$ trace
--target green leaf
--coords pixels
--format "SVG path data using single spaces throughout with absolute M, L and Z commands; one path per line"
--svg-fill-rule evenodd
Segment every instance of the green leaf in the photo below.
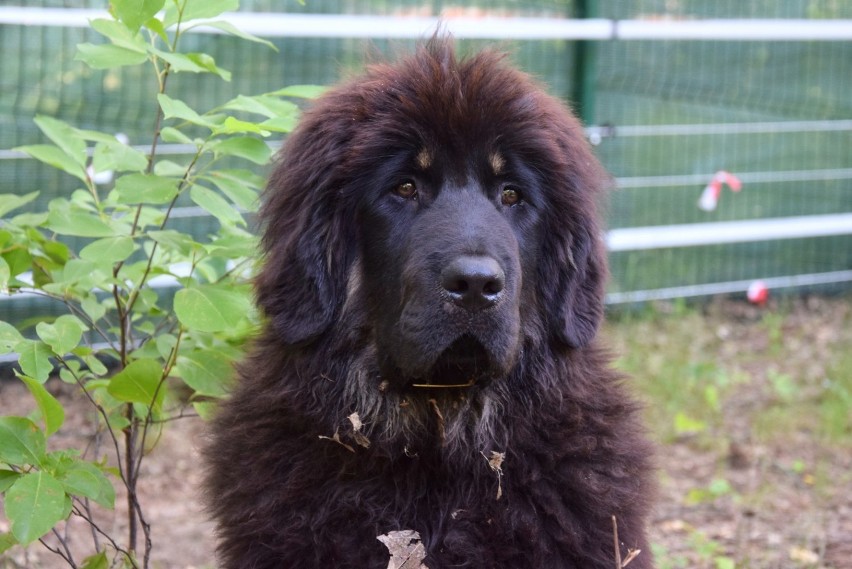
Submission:
M 111 274 L 111 266 L 107 263 L 102 263 L 84 259 L 71 259 L 65 266 L 62 272 L 61 283 L 65 285 L 76 285 L 80 287 L 90 289 L 94 287 L 96 282 L 105 278 L 107 273 Z
M 235 290 L 213 285 L 200 285 L 200 286 L 182 289 L 177 292 L 174 299 L 174 309 L 180 322 L 189 328 L 204 332 L 216 332 L 223 331 L 233 328 L 250 312 L 251 306 L 250 296 L 246 290 Z
M 81 258 L 87 260 L 114 263 L 126 260 L 135 250 L 133 239 L 127 236 L 118 236 L 103 238 L 95 241 L 84 247 L 79 254 Z
M 157 14 L 164 6 L 166 0 L 111 0 L 110 4 L 117 18 L 126 25 L 129 30 L 135 33 L 144 23 Z
M 45 424 L 45 434 L 49 436 L 57 432 L 64 422 L 65 418 L 64 408 L 44 387 L 41 383 L 29 377 L 22 375 L 17 376 L 23 381 L 33 396 L 39 408 L 43 420 Z
M 11 533 L 0 533 L 0 555 L 14 546 L 19 544 Z
M 19 354 L 19 364 L 24 374 L 30 377 L 34 378 L 43 383 L 49 378 L 50 374 L 53 370 L 53 366 L 49 359 L 52 353 L 49 347 L 42 342 L 31 340 L 23 340 L 16 345 L 15 349 Z
M 126 368 L 114 376 L 110 381 L 108 388 L 109 394 L 121 401 L 143 404 L 158 409 L 162 406 L 162 402 L 165 395 L 165 386 L 160 386 L 163 373 L 163 367 L 158 361 L 151 359 L 140 359 L 130 363 Z
M 33 158 L 65 172 L 85 182 L 88 180 L 84 167 L 79 164 L 59 147 L 51 145 L 30 145 L 13 149 L 28 154 Z
M 674 419 L 674 425 L 675 433 L 679 435 L 701 432 L 706 429 L 706 424 L 701 421 L 690 417 L 681 411 L 677 413 Z
M 190 163 L 182 164 L 169 160 L 161 159 L 156 162 L 154 169 L 154 174 L 164 177 L 169 177 L 177 179 L 181 179 L 186 174 Z
M 292 85 L 270 93 L 268 95 L 313 99 L 318 97 L 328 90 L 328 86 L 310 85 Z
M 241 30 L 229 22 L 220 20 L 218 21 L 208 21 L 198 22 L 186 27 L 187 30 L 193 28 L 201 26 L 206 27 L 210 27 L 218 29 L 226 33 L 246 40 L 265 45 L 276 51 L 278 51 L 277 47 L 272 43 L 268 41 Z
M 217 75 L 229 83 L 231 79 L 231 72 L 218 67 L 215 62 L 214 58 L 208 54 L 204 53 L 189 53 L 185 55 L 199 67 L 206 71 Z
M 218 238 L 205 245 L 204 248 L 211 256 L 224 257 L 231 259 L 242 257 L 255 257 L 258 255 L 257 248 L 257 238 L 249 233 L 239 234 L 236 233 Z
M 190 195 L 192 201 L 204 209 L 219 220 L 222 224 L 245 224 L 244 220 L 238 211 L 223 198 L 211 190 L 198 185 L 191 188 Z
M 109 560 L 105 551 L 102 551 L 84 559 L 80 569 L 110 569 L 110 565 Z
M 94 464 L 80 460 L 75 460 L 73 464 L 57 477 L 67 493 L 92 499 L 101 506 L 110 509 L 114 508 L 115 491 L 112 484 L 103 472 Z
M 110 141 L 101 141 L 96 144 L 93 155 L 92 166 L 95 172 L 103 172 L 112 170 L 117 171 L 128 171 L 141 172 L 147 167 L 148 161 L 146 155 L 117 140 L 114 139 Z
M 238 9 L 239 5 L 239 0 L 186 0 L 185 4 L 181 2 L 176 2 L 166 8 L 164 23 L 165 27 L 171 26 L 178 22 L 179 17 L 181 22 L 204 18 L 213 18 L 227 11 L 234 11 Z M 177 4 L 183 4 L 183 9 L 181 14 L 178 13 Z
M 163 141 L 169 143 L 192 144 L 194 143 L 192 139 L 174 127 L 165 127 L 161 129 L 160 136 Z
M 110 39 L 113 44 L 119 47 L 140 53 L 145 53 L 148 44 L 138 32 L 138 30 L 132 30 L 118 22 L 111 19 L 95 19 L 90 22 L 93 29 Z
M 11 532 L 20 544 L 25 546 L 41 537 L 49 531 L 60 521 L 64 518 L 66 502 L 65 493 L 61 484 L 51 475 L 42 471 L 25 474 L 5 493 L 5 513 L 11 524 Z
M 149 231 L 148 236 L 165 248 L 178 252 L 187 257 L 192 254 L 193 250 L 201 250 L 201 245 L 192 239 L 190 235 L 178 232 L 174 230 L 161 230 L 157 231 Z
M 178 195 L 178 181 L 173 179 L 149 174 L 129 174 L 121 177 L 116 180 L 115 188 L 118 193 L 118 202 L 126 204 L 146 204 L 151 205 L 169 203 Z
M 252 212 L 257 211 L 259 204 L 259 192 L 255 187 L 246 182 L 245 171 L 233 170 L 221 170 L 214 171 L 204 178 L 216 185 L 218 189 L 224 193 L 233 203 L 244 210 Z M 252 175 L 248 172 L 250 180 Z
M 208 421 L 212 419 L 215 415 L 218 406 L 216 403 L 203 401 L 193 402 L 193 407 L 198 414 L 204 421 Z
M 159 58 L 169 63 L 172 71 L 177 72 L 208 73 L 212 73 L 218 75 L 228 82 L 231 78 L 230 72 L 219 68 L 215 65 L 215 61 L 210 55 L 199 53 L 191 53 L 185 54 L 168 52 L 151 47 L 148 49 Z
M 124 66 L 141 64 L 147 60 L 148 54 L 110 44 L 103 44 L 97 45 L 89 43 L 82 43 L 77 45 L 77 52 L 74 59 L 85 63 L 94 69 L 107 69 Z
M 286 133 L 291 132 L 296 125 L 298 121 L 297 115 L 291 115 L 289 116 L 275 117 L 262 122 L 259 126 L 265 129 L 272 131 Z
M 0 493 L 5 492 L 20 476 L 20 474 L 10 470 L 0 468 Z
M 181 356 L 177 359 L 176 374 L 199 395 L 215 397 L 223 397 L 227 392 L 227 388 L 233 376 L 233 362 L 215 349 L 204 349 L 191 352 L 187 355 Z
M 41 339 L 52 348 L 55 354 L 62 356 L 70 352 L 77 347 L 80 342 L 84 328 L 81 322 L 75 317 L 71 315 L 62 315 L 56 319 L 53 324 L 42 322 L 38 323 L 36 327 L 36 332 Z
M 20 417 L 2 416 L 0 420 L 0 461 L 12 465 L 39 465 L 45 457 L 46 441 L 43 433 L 33 422 L 28 419 Z
M 88 317 L 89 316 L 92 320 L 96 321 L 103 317 L 106 313 L 106 309 L 93 294 L 84 298 L 81 303 L 81 306 Z
M 170 40 L 163 25 L 162 21 L 155 17 L 153 17 L 146 21 L 144 25 L 150 30 L 157 34 L 163 41 L 164 43 L 168 44 Z
M 165 118 L 176 118 L 185 120 L 191 123 L 213 129 L 217 124 L 204 118 L 182 101 L 177 99 L 174 99 L 164 94 L 158 94 L 157 97 Z
M 49 205 L 49 212 L 46 227 L 57 234 L 85 237 L 110 237 L 119 233 L 95 213 L 72 207 L 68 202 L 61 200 L 53 200 Z
M 85 167 L 86 161 L 86 143 L 80 135 L 78 131 L 63 121 L 48 116 L 38 115 L 34 120 L 40 130 L 70 158 L 81 167 Z
M 299 108 L 291 102 L 267 95 L 251 96 L 240 95 L 228 102 L 222 107 L 229 110 L 234 110 L 260 114 L 268 118 L 275 118 L 285 116 L 293 117 L 294 121 L 299 114 Z
M 16 328 L 7 322 L 3 321 L 0 321 L 0 354 L 4 354 L 13 351 L 18 343 L 24 340 L 24 338 Z
M 7 290 L 9 281 L 11 278 L 11 270 L 6 260 L 2 257 L 0 257 L 0 294 Z
M 37 190 L 23 195 L 9 194 L 0 194 L 0 219 L 13 210 L 23 206 L 32 201 L 40 194 Z
M 270 131 L 262 129 L 257 123 L 242 120 L 231 117 L 227 117 L 222 124 L 218 125 L 213 129 L 213 133 L 217 135 L 222 134 L 228 134 L 249 133 L 258 134 L 262 136 L 270 136 Z
M 224 155 L 235 156 L 243 158 L 260 165 L 265 165 L 269 160 L 271 156 L 271 151 L 266 143 L 256 138 L 248 137 L 234 137 L 218 141 L 210 147 L 216 155 Z

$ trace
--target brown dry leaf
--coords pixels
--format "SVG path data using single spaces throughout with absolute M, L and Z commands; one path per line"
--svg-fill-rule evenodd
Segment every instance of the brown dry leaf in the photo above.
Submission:
M 629 563 L 633 561 L 641 553 L 641 549 L 628 549 L 628 553 L 626 557 L 621 564 L 622 569 L 623 568 L 627 567 Z
M 497 474 L 498 482 L 498 488 L 496 498 L 498 501 L 502 496 L 502 475 L 503 477 L 502 465 L 505 458 L 505 452 L 490 451 L 490 458 L 481 452 L 482 456 L 488 461 L 489 468 Z
M 348 418 L 352 425 L 353 429 L 353 438 L 358 445 L 366 448 L 370 448 L 371 442 L 364 434 L 360 432 L 363 424 L 358 413 L 354 411 Z
M 355 449 L 351 446 L 341 441 L 338 430 L 337 429 L 332 437 L 320 435 L 318 438 L 322 440 L 329 440 L 335 442 L 348 450 L 353 453 L 355 453 Z
M 377 536 L 377 539 L 387 547 L 391 556 L 387 569 L 429 569 L 422 562 L 426 555 L 425 547 L 421 542 L 419 533 L 413 530 L 401 530 L 389 532 L 383 535 Z
M 811 565 L 818 563 L 820 559 L 818 554 L 808 549 L 801 547 L 791 547 L 788 553 L 791 560 L 802 564 Z

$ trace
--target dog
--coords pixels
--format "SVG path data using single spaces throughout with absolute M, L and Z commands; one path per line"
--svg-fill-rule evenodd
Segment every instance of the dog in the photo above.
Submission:
M 404 567 L 544 568 L 609 569 L 630 556 L 632 569 L 653 568 L 645 527 L 653 496 L 652 452 L 633 401 L 596 337 L 602 316 L 606 263 L 598 208 L 609 179 L 587 145 L 581 125 L 564 106 L 494 50 L 459 58 L 450 39 L 435 37 L 398 62 L 371 65 L 365 73 L 325 93 L 307 111 L 278 156 L 261 207 L 263 263 L 254 286 L 266 323 L 239 370 L 239 383 L 212 423 L 210 443 L 205 450 L 208 505 L 218 527 L 220 565 L 224 568 L 385 568 L 402 561 L 382 543 L 405 534 L 416 552 Z

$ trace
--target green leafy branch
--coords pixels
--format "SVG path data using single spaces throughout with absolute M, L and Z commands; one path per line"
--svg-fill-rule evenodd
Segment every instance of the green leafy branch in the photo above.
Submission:
M 268 163 L 271 152 L 264 138 L 293 129 L 300 109 L 291 99 L 317 96 L 320 87 L 298 86 L 255 96 L 240 95 L 205 113 L 166 93 L 172 75 L 206 73 L 228 81 L 232 75 L 207 54 L 179 52 L 182 35 L 201 25 L 274 48 L 271 43 L 243 32 L 217 16 L 238 8 L 238 0 L 111 0 L 110 19 L 94 19 L 90 26 L 107 40 L 102 43 L 79 43 L 75 59 L 97 70 L 149 64 L 156 79 L 151 139 L 147 154 L 106 133 L 78 128 L 54 117 L 37 116 L 34 121 L 48 142 L 18 147 L 20 151 L 71 176 L 81 185 L 68 195 L 50 200 L 45 211 L 13 212 L 32 206 L 39 192 L 0 196 L 0 295 L 26 293 L 60 303 L 65 313 L 41 321 L 31 331 L 0 320 L 0 352 L 18 355 L 16 375 L 30 391 L 38 409 L 31 416 L 0 416 L 0 486 L 11 531 L 0 535 L 0 552 L 39 541 L 73 567 L 149 567 L 152 549 L 151 530 L 137 491 L 144 459 L 169 421 L 192 414 L 207 416 L 211 403 L 225 394 L 241 345 L 256 323 L 247 280 L 255 260 L 256 240 L 247 228 L 245 216 L 255 212 L 263 178 L 250 168 Z M 98 415 L 98 432 L 112 442 L 108 450 L 92 444 L 85 450 L 49 450 L 48 442 L 65 424 L 65 408 L 44 386 L 56 374 L 59 380 L 77 387 Z M 118 484 L 127 494 L 127 536 L 113 536 L 94 523 L 93 505 L 113 509 Z M 218 222 L 216 230 L 204 238 L 182 230 L 173 221 L 176 206 L 192 202 Z M 82 522 L 92 537 L 92 554 L 78 562 L 61 530 L 73 521 Z M 182 160 L 165 159 L 157 153 L 160 143 L 179 143 L 195 149 Z M 106 172 L 115 182 L 101 182 Z

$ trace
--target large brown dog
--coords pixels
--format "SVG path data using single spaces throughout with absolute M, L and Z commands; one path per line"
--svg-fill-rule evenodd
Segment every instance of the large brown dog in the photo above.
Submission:
M 257 280 L 257 297 L 269 320 L 250 357 L 240 367 L 241 381 L 213 424 L 213 441 L 207 450 L 209 503 L 219 527 L 221 564 L 227 568 L 386 568 L 391 555 L 377 537 L 399 529 L 419 532 L 428 568 L 615 568 L 613 516 L 617 519 L 620 556 L 641 548 L 630 568 L 652 568 L 644 527 L 650 499 L 649 451 L 631 402 L 594 339 L 601 319 L 605 258 L 595 205 L 606 177 L 584 141 L 582 128 L 563 106 L 492 51 L 459 62 L 449 41 L 434 39 L 413 56 L 395 65 L 380 65 L 319 99 L 289 138 L 270 181 L 263 208 L 265 264 Z

